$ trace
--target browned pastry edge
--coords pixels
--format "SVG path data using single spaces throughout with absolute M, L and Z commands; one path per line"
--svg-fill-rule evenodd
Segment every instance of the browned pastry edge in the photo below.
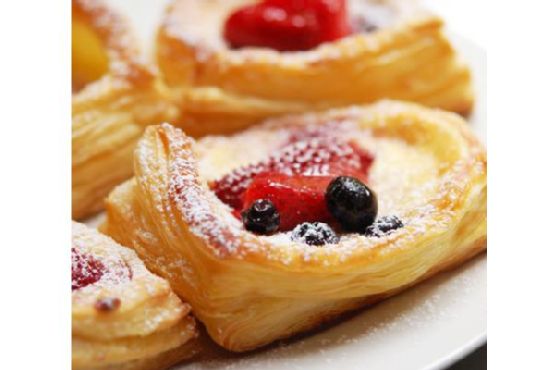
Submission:
M 440 18 L 421 9 L 407 13 L 392 25 L 371 33 L 356 34 L 305 52 L 285 53 L 267 49 L 252 48 L 233 50 L 211 41 L 214 35 L 197 34 L 180 14 L 189 10 L 201 18 L 205 12 L 196 8 L 220 6 L 218 1 L 202 3 L 191 0 L 174 0 L 169 6 L 158 32 L 157 57 L 163 79 L 173 90 L 176 102 L 181 105 L 182 115 L 179 122 L 189 135 L 196 137 L 209 134 L 228 134 L 252 125 L 264 118 L 283 114 L 323 110 L 354 104 L 363 104 L 385 98 L 413 101 L 429 106 L 464 114 L 472 110 L 474 98 L 470 69 L 460 58 L 443 32 L 443 22 Z M 208 27 L 213 29 L 212 23 L 221 21 L 220 17 L 210 17 Z M 225 7 L 230 7 L 227 1 Z
M 425 231 L 410 222 L 393 236 L 372 241 L 355 235 L 354 248 L 346 255 L 342 255 L 342 242 L 330 253 L 325 249 L 274 248 L 270 241 L 249 233 L 226 216 L 229 212 L 206 187 L 197 171 L 193 140 L 169 125 L 150 127 L 146 132 L 136 153 L 135 178 L 115 189 L 108 200 L 108 223 L 104 230 L 117 239 L 134 247 L 150 267 L 171 281 L 176 292 L 190 302 L 197 317 L 205 323 L 211 336 L 221 345 L 234 351 L 246 351 L 310 328 L 345 310 L 351 310 L 384 298 L 442 269 L 464 260 L 486 246 L 486 202 L 486 154 L 482 146 L 459 117 L 453 114 L 427 109 L 414 104 L 386 101 L 369 106 L 282 118 L 267 123 L 263 130 L 282 127 L 286 124 L 316 123 L 350 116 L 363 127 L 371 129 L 375 137 L 394 137 L 434 153 L 442 164 L 438 174 L 438 189 L 424 211 L 414 208 L 415 215 L 426 227 Z M 171 261 L 181 261 L 175 267 Z M 276 308 L 283 311 L 271 314 Z
M 230 358 L 240 358 L 246 354 L 251 354 L 263 352 L 271 349 L 277 346 L 292 343 L 300 339 L 308 337 L 317 334 L 334 326 L 340 325 L 347 320 L 378 304 L 406 291 L 419 284 L 435 277 L 441 274 L 449 272 L 461 267 L 465 268 L 465 263 L 469 262 L 483 253 L 486 253 L 487 237 L 475 241 L 469 249 L 468 253 L 457 257 L 453 260 L 441 265 L 430 271 L 420 279 L 408 285 L 387 293 L 364 298 L 362 302 L 352 306 L 348 306 L 344 309 L 338 312 L 331 312 L 329 316 L 323 317 L 313 322 L 307 323 L 307 329 L 302 328 L 300 333 L 290 337 L 280 339 L 263 347 L 258 348 L 245 352 L 234 352 L 226 349 L 218 345 L 211 339 L 202 323 L 198 322 L 199 336 L 196 340 L 199 351 L 194 361 L 207 361 Z
M 72 0 L 72 16 L 87 24 L 101 41 L 108 55 L 109 67 L 108 74 L 119 80 L 126 81 L 131 85 L 135 86 L 139 86 L 147 84 L 152 81 L 154 76 L 153 69 L 142 58 L 136 41 L 131 31 L 130 26 L 127 20 L 109 7 L 102 0 Z
M 133 150 L 146 125 L 175 120 L 178 115 L 178 109 L 172 104 L 164 86 L 155 74 L 155 68 L 142 58 L 137 42 L 126 19 L 99 0 L 72 0 L 72 10 L 74 19 L 90 27 L 95 36 L 99 39 L 108 57 L 108 69 L 102 77 L 87 84 L 72 96 L 72 219 L 82 219 L 102 210 L 104 199 L 112 188 L 132 175 L 132 162 Z

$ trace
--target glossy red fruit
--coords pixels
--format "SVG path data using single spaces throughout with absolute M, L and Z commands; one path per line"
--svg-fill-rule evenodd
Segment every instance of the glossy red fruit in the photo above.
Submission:
M 336 176 L 343 175 L 357 177 L 364 180 L 367 172 L 374 159 L 372 155 L 353 142 L 346 142 L 330 137 L 315 137 L 291 144 L 271 154 L 267 160 L 238 168 L 220 179 L 210 184 L 211 188 L 222 201 L 235 209 L 241 209 L 243 205 L 243 194 L 250 184 L 255 176 L 267 173 L 277 173 L 291 176 L 295 175 L 314 176 Z
M 102 277 L 106 270 L 102 262 L 90 255 L 82 253 L 76 248 L 71 248 L 72 266 L 72 290 L 79 289 L 97 282 Z
M 296 175 L 292 176 L 282 174 L 273 173 L 269 174 L 263 174 L 254 178 L 251 184 L 244 194 L 243 208 L 248 209 L 256 200 L 261 199 L 270 200 L 276 208 L 280 216 L 280 222 L 278 230 L 283 231 L 291 230 L 296 226 L 304 222 L 323 222 L 327 223 L 335 221 L 333 217 L 328 210 L 325 199 L 326 188 L 330 182 L 334 179 L 334 176 L 310 176 Z
M 248 47 L 266 47 L 281 51 L 298 51 L 311 49 L 324 42 L 331 41 L 347 36 L 351 33 L 351 29 L 345 0 L 267 0 L 243 7 L 232 13 L 227 19 L 224 29 L 224 37 L 233 48 Z

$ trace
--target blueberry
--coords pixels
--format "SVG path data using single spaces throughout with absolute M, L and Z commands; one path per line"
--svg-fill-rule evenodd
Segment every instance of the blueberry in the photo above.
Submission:
M 326 200 L 329 212 L 334 216 L 346 231 L 364 232 L 365 228 L 373 223 L 377 215 L 378 209 L 378 204 L 376 194 L 359 180 L 353 177 L 345 176 L 340 176 L 331 181 L 326 190 Z
M 292 232 L 291 238 L 295 241 L 299 241 L 309 245 L 318 246 L 326 244 L 335 244 L 339 242 L 339 238 L 327 223 L 317 223 L 319 222 L 312 223 L 306 222 L 296 226 Z
M 276 231 L 280 224 L 280 216 L 274 204 L 270 200 L 264 199 L 256 199 L 251 205 L 251 206 L 242 212 L 242 217 L 243 223 L 246 229 L 255 233 L 262 234 L 269 234 Z
M 381 237 L 387 235 L 404 226 L 403 222 L 396 216 L 392 215 L 393 216 L 384 216 L 380 218 L 373 224 L 367 227 L 365 231 L 365 235 L 371 237 Z

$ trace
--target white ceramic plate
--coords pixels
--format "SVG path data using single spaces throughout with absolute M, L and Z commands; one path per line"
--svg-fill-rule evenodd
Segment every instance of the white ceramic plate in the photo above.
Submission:
M 482 255 L 450 273 L 442 274 L 402 294 L 381 303 L 339 324 L 311 336 L 238 358 L 217 360 L 180 366 L 179 370 L 208 369 L 386 369 L 392 370 L 412 369 L 443 369 L 467 354 L 486 341 L 486 255 Z M 481 139 L 486 143 L 485 95 L 486 91 L 486 55 L 484 51 L 468 41 L 454 36 L 453 40 L 464 58 L 472 65 L 478 98 L 474 114 L 470 118 L 470 123 Z M 156 26 L 166 1 L 132 0 L 110 0 L 113 5 L 129 16 L 140 38 L 147 44 L 151 44 Z

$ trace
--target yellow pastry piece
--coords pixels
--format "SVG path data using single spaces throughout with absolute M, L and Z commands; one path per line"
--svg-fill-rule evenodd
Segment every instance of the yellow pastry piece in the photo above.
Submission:
M 108 70 L 108 56 L 99 38 L 88 25 L 77 17 L 79 16 L 75 16 L 74 21 L 72 23 L 72 90 L 77 91 L 92 82 L 101 78 Z
M 168 279 L 176 293 L 191 304 L 197 318 L 205 324 L 209 334 L 218 344 L 233 351 L 246 351 L 312 328 L 344 312 L 379 301 L 444 270 L 460 264 L 486 249 L 486 152 L 463 120 L 456 114 L 433 110 L 411 103 L 384 101 L 375 104 L 273 119 L 233 136 L 210 136 L 196 141 L 168 124 L 148 127 L 135 152 L 135 177 L 116 188 L 107 200 L 107 220 L 102 230 L 118 241 L 133 247 L 150 270 Z M 379 215 L 398 215 L 405 225 L 392 234 L 379 238 L 350 233 L 343 234 L 338 244 L 328 244 L 318 247 L 291 240 L 291 235 L 283 232 L 268 236 L 255 235 L 245 230 L 241 222 L 232 215 L 231 209 L 217 198 L 207 184 L 238 167 L 257 162 L 284 145 L 295 128 L 316 128 L 333 123 L 338 135 L 346 135 L 375 155 L 375 161 L 368 173 L 368 183 L 377 194 Z
M 195 354 L 196 348 L 194 339 L 196 335 L 195 322 L 190 313 L 190 306 L 182 302 L 172 291 L 167 281 L 149 272 L 133 250 L 123 247 L 107 237 L 83 225 L 74 222 L 72 226 L 72 364 L 74 369 L 131 370 L 162 370 Z
M 104 198 L 114 186 L 132 175 L 132 151 L 145 125 L 171 120 L 177 113 L 176 108 L 167 101 L 163 88 L 156 78 L 152 67 L 142 60 L 133 36 L 126 21 L 98 0 L 72 0 L 72 86 L 74 91 L 72 99 L 72 216 L 76 219 L 84 218 L 102 209 Z
M 194 136 L 229 133 L 253 124 L 263 118 L 287 113 L 320 110 L 349 105 L 369 103 L 384 98 L 414 101 L 430 106 L 465 114 L 472 109 L 474 98 L 469 68 L 459 57 L 444 34 L 442 19 L 420 8 L 412 1 L 348 0 L 353 22 L 367 22 L 379 28 L 369 33 L 363 29 L 343 39 L 323 44 L 312 50 L 297 52 L 283 52 L 262 48 L 230 49 L 221 34 L 227 16 L 234 10 L 254 0 L 174 0 L 168 8 L 158 32 L 157 51 L 158 63 L 165 82 L 171 87 L 183 110 L 182 122 L 187 133 Z

